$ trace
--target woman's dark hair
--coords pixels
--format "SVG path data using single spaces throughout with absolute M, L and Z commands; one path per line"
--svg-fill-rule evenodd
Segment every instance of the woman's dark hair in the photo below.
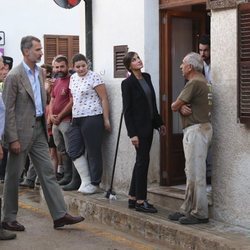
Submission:
M 134 57 L 134 55 L 138 53 L 131 51 L 127 53 L 123 59 L 123 63 L 126 68 L 129 72 L 131 72 L 130 67 L 131 62 L 133 57 Z
M 88 60 L 87 59 L 84 55 L 79 53 L 79 54 L 74 55 L 72 59 L 73 66 L 74 66 L 76 62 L 81 61 L 85 61 L 88 65 Z

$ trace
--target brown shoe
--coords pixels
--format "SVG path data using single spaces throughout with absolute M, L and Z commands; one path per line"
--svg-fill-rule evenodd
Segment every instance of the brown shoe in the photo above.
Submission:
M 16 221 L 11 221 L 13 222 L 2 222 L 2 227 L 7 230 L 14 231 L 24 231 L 25 229 L 25 227 Z
M 64 217 L 61 218 L 54 221 L 54 227 L 55 229 L 59 227 L 63 227 L 65 225 L 69 225 L 78 223 L 84 220 L 84 217 L 78 216 L 74 217 L 67 213 L 66 213 Z

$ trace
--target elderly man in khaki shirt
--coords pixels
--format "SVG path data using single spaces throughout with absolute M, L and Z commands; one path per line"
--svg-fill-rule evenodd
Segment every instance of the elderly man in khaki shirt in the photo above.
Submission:
M 212 126 L 210 122 L 210 114 L 212 102 L 211 97 L 211 89 L 210 85 L 202 74 L 203 65 L 203 61 L 200 55 L 194 52 L 191 52 L 185 56 L 180 67 L 184 76 L 188 81 L 175 102 L 172 103 L 171 107 L 174 112 L 180 112 L 183 128 L 183 145 L 185 158 L 186 188 L 185 199 L 179 211 L 169 215 L 168 219 L 178 221 L 182 224 L 191 224 L 206 223 L 209 221 L 208 216 L 208 204 L 206 190 L 206 160 L 208 149 L 210 145 L 212 136 Z

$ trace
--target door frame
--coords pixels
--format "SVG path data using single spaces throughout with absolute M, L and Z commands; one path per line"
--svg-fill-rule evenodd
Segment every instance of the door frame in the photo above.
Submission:
M 184 165 L 183 168 L 183 174 L 179 178 L 173 179 L 173 152 L 172 148 L 176 142 L 173 138 L 172 114 L 171 103 L 175 100 L 172 100 L 172 68 L 171 61 L 172 57 L 171 53 L 172 39 L 171 31 L 172 25 L 171 21 L 172 17 L 189 18 L 194 20 L 198 18 L 201 22 L 200 33 L 205 32 L 205 18 L 204 13 L 200 13 L 192 11 L 188 12 L 164 9 L 160 11 L 160 106 L 161 114 L 163 118 L 166 122 L 167 132 L 166 136 L 161 138 L 160 176 L 160 185 L 167 186 L 181 184 L 185 182 Z M 194 51 L 198 49 L 198 37 L 193 42 Z M 184 160 L 184 154 L 183 157 Z

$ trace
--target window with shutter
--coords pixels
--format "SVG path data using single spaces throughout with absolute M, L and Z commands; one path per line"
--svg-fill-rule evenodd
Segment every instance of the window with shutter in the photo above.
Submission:
M 239 121 L 242 123 L 250 122 L 250 3 L 246 3 L 238 5 L 238 113 Z
M 128 46 L 126 45 L 120 45 L 118 46 L 114 46 L 114 78 L 122 78 L 126 77 L 127 73 L 127 71 L 124 65 L 123 64 L 123 59 L 126 54 L 128 51 Z
M 67 57 L 69 61 L 69 65 L 71 68 L 71 60 L 74 55 L 78 53 L 79 53 L 79 36 L 56 35 L 44 35 L 44 54 L 45 60 L 44 60 L 46 64 L 51 64 L 54 57 L 57 55 L 61 54 L 67 56 Z

